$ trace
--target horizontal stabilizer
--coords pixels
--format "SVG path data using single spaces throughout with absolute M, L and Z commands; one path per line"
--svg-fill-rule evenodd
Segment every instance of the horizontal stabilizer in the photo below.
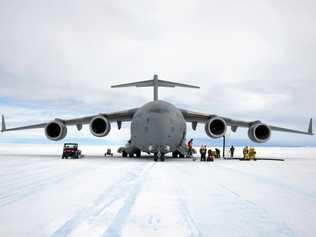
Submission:
M 111 88 L 115 88 L 130 87 L 149 87 L 153 86 L 153 81 L 151 80 L 146 80 L 148 81 L 143 81 L 128 83 L 122 84 L 111 86 Z
M 122 84 L 111 86 L 111 88 L 133 87 L 153 87 L 154 89 L 154 100 L 158 100 L 158 88 L 161 87 L 167 87 L 172 88 L 177 87 L 194 88 L 199 89 L 200 87 L 187 84 L 178 83 L 170 81 L 159 80 L 158 77 L 158 75 L 154 75 L 153 79 L 151 80 L 142 81 L 129 83 Z
M 169 81 L 158 80 L 158 86 L 161 87 L 179 87 L 192 88 L 199 89 L 200 87 L 192 85 L 185 84 L 179 83 L 177 83 Z
M 154 80 L 146 80 L 148 81 L 143 81 L 128 83 L 111 86 L 111 88 L 115 88 L 132 87 L 155 87 Z M 201 87 L 186 84 L 171 82 L 172 81 L 157 80 L 158 87 L 173 87 L 171 88 L 177 87 L 194 88 L 198 89 Z

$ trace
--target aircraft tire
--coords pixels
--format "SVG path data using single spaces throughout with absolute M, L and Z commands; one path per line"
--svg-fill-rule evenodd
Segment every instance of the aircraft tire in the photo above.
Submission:
M 158 160 L 158 154 L 156 152 L 154 155 L 154 161 L 157 162 Z

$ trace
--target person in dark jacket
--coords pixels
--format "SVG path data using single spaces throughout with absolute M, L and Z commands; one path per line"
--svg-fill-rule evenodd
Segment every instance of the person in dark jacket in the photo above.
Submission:
M 220 150 L 217 148 L 215 148 L 216 156 L 216 158 L 220 158 Z
M 230 149 L 230 157 L 233 158 L 234 157 L 234 153 L 235 149 L 234 146 L 231 146 Z
M 201 146 L 200 150 L 201 160 L 202 161 L 206 161 L 206 154 L 207 150 L 206 145 L 205 146 Z

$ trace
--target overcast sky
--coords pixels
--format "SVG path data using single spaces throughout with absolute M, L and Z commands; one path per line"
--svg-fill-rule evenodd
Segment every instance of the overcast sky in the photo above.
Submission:
M 306 130 L 308 119 L 315 116 L 316 74 L 315 60 L 316 50 L 316 2 L 312 0 L 235 1 L 231 0 L 211 1 L 186 0 L 176 1 L 119 1 L 100 0 L 90 1 L 77 0 L 31 1 L 0 0 L 0 113 L 6 114 L 8 126 L 12 126 L 48 120 L 58 117 L 67 118 L 104 112 L 109 112 L 139 106 L 152 99 L 152 90 L 147 88 L 110 89 L 110 85 L 119 83 L 151 79 L 156 72 L 161 79 L 202 86 L 200 90 L 178 88 L 174 89 L 160 88 L 160 98 L 169 101 L 182 108 L 226 116 L 242 120 L 260 120 L 270 124 Z M 129 124 L 125 124 L 124 129 L 120 131 L 114 128 L 107 138 L 93 138 L 87 129 L 79 133 L 70 128 L 68 139 L 76 139 L 80 141 L 123 143 L 129 136 Z M 273 145 L 285 140 L 290 145 L 316 145 L 315 137 L 274 133 L 272 139 L 268 144 Z M 38 130 L 1 135 L 0 142 L 23 141 L 27 142 L 32 140 L 45 141 L 44 130 Z M 247 139 L 246 129 L 241 129 L 235 134 L 230 134 L 231 139 Z M 195 134 L 189 128 L 189 135 L 198 138 L 207 138 L 201 125 Z

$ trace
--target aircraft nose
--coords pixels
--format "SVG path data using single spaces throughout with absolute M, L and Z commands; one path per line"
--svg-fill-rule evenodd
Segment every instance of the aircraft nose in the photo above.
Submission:
M 174 129 L 168 118 L 168 116 L 150 116 L 152 117 L 146 119 L 145 130 L 147 133 L 148 139 L 151 140 L 157 144 L 163 145 L 163 144 L 167 139 L 171 137 L 172 132 Z
M 186 127 L 185 122 L 180 119 L 172 113 L 166 113 L 151 112 L 147 113 L 144 113 L 135 117 L 131 124 L 131 132 L 132 138 L 136 146 L 145 151 L 149 151 L 150 146 L 154 151 L 156 147 L 164 147 L 165 152 L 176 149 L 183 140 L 186 131 Z
M 144 137 L 145 141 L 143 141 L 147 144 L 154 144 L 157 146 L 162 146 L 172 144 L 173 147 L 175 145 L 181 142 L 179 140 L 181 136 L 182 135 L 178 135 L 181 133 L 178 125 L 175 119 L 170 116 L 166 114 L 151 114 L 145 118 L 145 120 L 143 124 L 144 130 Z

